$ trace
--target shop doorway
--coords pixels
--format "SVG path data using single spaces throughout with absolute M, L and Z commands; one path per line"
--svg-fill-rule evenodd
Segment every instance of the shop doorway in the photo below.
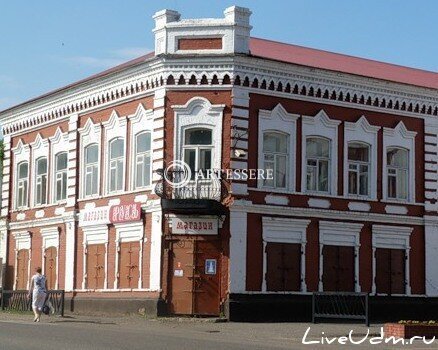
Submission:
M 169 311 L 173 314 L 210 316 L 218 316 L 220 311 L 220 258 L 221 256 L 220 241 L 216 239 L 212 240 L 206 240 L 202 238 L 192 237 L 188 238 L 179 238 L 171 241 L 169 256 Z

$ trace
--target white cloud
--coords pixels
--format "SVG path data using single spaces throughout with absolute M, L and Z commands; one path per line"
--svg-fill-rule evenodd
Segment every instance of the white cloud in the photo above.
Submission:
M 69 57 L 65 58 L 66 61 L 81 65 L 98 68 L 110 68 L 118 65 L 123 63 L 127 61 L 141 56 L 151 52 L 149 49 L 141 47 L 126 47 L 109 52 L 108 57 L 79 56 Z

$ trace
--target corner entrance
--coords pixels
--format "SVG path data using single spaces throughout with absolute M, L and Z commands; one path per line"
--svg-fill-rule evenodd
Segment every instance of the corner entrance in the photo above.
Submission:
M 214 316 L 218 316 L 220 311 L 220 256 L 221 258 L 220 240 L 216 239 L 211 240 L 207 240 L 198 237 L 182 238 L 182 237 L 171 241 L 169 256 L 169 310 L 171 314 Z

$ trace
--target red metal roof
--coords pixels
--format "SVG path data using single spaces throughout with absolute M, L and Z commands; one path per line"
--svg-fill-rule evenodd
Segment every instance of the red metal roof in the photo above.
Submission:
M 250 43 L 250 50 L 252 55 L 257 57 L 312 67 L 347 73 L 401 83 L 414 85 L 429 88 L 438 89 L 438 73 L 381 62 L 315 49 L 257 38 L 251 38 Z

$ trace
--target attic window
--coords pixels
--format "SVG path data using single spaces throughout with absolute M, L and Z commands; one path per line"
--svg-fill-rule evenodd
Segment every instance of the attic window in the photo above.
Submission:
M 222 38 L 182 38 L 178 40 L 178 50 L 222 50 Z

